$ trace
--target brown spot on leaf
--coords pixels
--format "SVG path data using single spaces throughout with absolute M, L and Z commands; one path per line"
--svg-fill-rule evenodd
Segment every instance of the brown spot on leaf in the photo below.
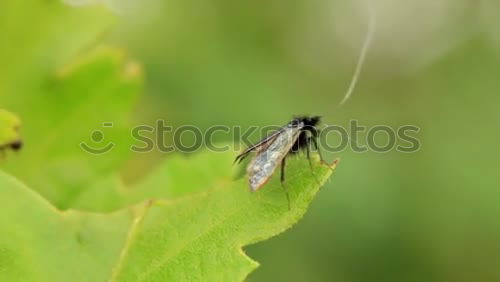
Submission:
M 17 141 L 12 142 L 14 143 L 9 144 L 10 148 L 15 151 L 19 151 L 23 146 L 23 142 L 21 140 L 17 140 Z

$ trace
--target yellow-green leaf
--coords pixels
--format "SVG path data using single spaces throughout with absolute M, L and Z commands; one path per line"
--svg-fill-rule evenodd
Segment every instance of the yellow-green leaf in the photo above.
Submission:
M 250 192 L 245 178 L 234 180 L 229 177 L 223 177 L 205 188 L 176 186 L 170 187 L 165 185 L 163 176 L 157 176 L 158 181 L 148 180 L 146 185 L 172 192 L 178 190 L 178 197 L 171 200 L 158 197 L 110 214 L 70 211 L 61 213 L 10 176 L 0 173 L 0 204 L 3 208 L 0 223 L 0 269 L 8 281 L 205 281 L 242 281 L 258 264 L 243 253 L 243 247 L 281 233 L 300 219 L 323 183 L 331 176 L 332 168 L 315 161 L 314 177 L 305 158 L 296 158 L 289 161 L 287 185 L 291 200 L 290 211 L 278 177 L 274 177 L 267 185 L 257 192 Z M 188 160 L 195 163 L 201 161 L 226 162 L 231 153 L 210 153 Z M 186 177 L 195 177 L 187 166 L 174 173 Z M 170 172 L 160 169 L 152 174 L 167 174 Z M 192 192 L 183 195 L 180 191 L 185 189 Z
M 51 76 L 39 90 L 38 96 L 31 97 L 31 101 L 20 106 L 16 109 L 23 121 L 23 135 L 24 147 L 22 153 L 2 164 L 5 169 L 39 192 L 58 207 L 64 209 L 69 208 L 79 193 L 97 179 L 116 171 L 127 158 L 133 141 L 127 120 L 128 113 L 136 102 L 136 98 L 141 86 L 141 71 L 138 65 L 125 59 L 123 52 L 114 48 L 98 48 L 70 65 L 59 69 Z M 101 148 L 111 148 L 104 155 L 96 154 Z M 95 140 L 92 134 L 97 132 L 102 135 L 102 140 Z M 83 147 L 83 145 L 95 151 L 91 152 Z

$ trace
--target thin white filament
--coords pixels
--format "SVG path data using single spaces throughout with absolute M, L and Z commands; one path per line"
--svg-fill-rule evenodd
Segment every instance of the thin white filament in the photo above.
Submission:
M 368 51 L 371 45 L 376 26 L 376 20 L 375 15 L 372 4 L 372 0 L 368 0 L 368 18 L 369 16 L 368 23 L 368 30 L 357 62 L 355 71 L 351 81 L 348 89 L 342 100 L 337 107 L 340 107 L 350 98 L 357 83 Z

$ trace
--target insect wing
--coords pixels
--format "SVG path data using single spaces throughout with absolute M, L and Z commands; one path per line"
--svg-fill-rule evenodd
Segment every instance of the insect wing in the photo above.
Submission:
M 242 161 L 245 158 L 253 151 L 261 152 L 267 148 L 281 132 L 288 128 L 285 126 L 268 136 L 263 139 L 256 144 L 255 144 L 248 148 L 236 157 L 234 163 L 238 163 Z
M 265 184 L 268 179 L 272 176 L 277 166 L 279 165 L 281 161 L 288 153 L 300 134 L 301 126 L 290 126 L 283 128 L 280 134 L 275 137 L 274 141 L 264 150 L 260 152 L 253 158 L 248 167 L 249 182 L 252 190 L 257 190 Z

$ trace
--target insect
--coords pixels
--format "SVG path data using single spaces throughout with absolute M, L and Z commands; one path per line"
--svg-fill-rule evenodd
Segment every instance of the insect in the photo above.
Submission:
M 319 150 L 318 143 L 319 131 L 316 127 L 320 121 L 320 116 L 303 116 L 301 117 L 296 117 L 284 126 L 256 144 L 248 148 L 236 157 L 235 163 L 239 163 L 247 157 L 251 152 L 256 152 L 256 154 L 249 163 L 247 170 L 249 181 L 249 185 L 252 191 L 258 191 L 269 180 L 274 173 L 277 167 L 281 164 L 281 174 L 280 181 L 284 188 L 290 209 L 290 202 L 288 193 L 284 185 L 285 179 L 285 174 L 286 158 L 290 155 L 305 149 L 312 173 L 312 164 L 310 156 L 311 146 L 313 146 L 319 153 L 321 160 L 323 159 Z

